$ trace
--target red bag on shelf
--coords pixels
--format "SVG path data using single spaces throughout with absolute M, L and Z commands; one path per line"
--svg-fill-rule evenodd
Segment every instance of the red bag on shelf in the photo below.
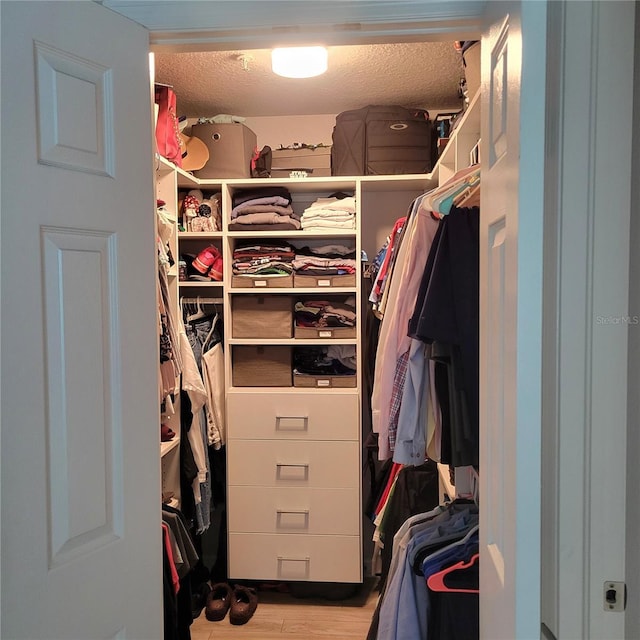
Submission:
M 180 145 L 179 129 L 178 120 L 176 112 L 176 96 L 174 91 L 170 87 L 161 85 L 155 85 L 155 102 L 158 106 L 158 115 L 155 132 L 158 153 L 168 160 L 172 162 L 178 167 L 182 167 L 182 153 Z

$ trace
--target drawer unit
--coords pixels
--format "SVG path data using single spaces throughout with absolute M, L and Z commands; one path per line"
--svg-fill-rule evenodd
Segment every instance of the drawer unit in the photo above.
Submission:
M 360 433 L 360 418 L 359 397 L 357 392 L 338 392 L 329 394 L 319 390 L 312 393 L 229 393 L 227 398 L 228 432 L 230 439 L 291 439 L 314 440 L 358 440 Z
M 308 581 L 327 582 L 362 582 L 362 553 L 359 536 L 305 536 L 293 534 L 270 534 L 238 533 L 230 532 L 229 537 L 229 577 L 256 580 Z
M 324 489 L 288 487 L 278 488 L 248 487 L 231 485 L 228 489 L 228 526 L 230 532 L 263 533 L 294 533 L 306 535 L 359 535 L 360 523 L 359 491 L 355 489 Z
M 360 479 L 359 446 L 358 442 L 345 442 L 307 441 L 232 440 L 227 443 L 227 473 L 229 485 L 266 487 L 358 488 Z

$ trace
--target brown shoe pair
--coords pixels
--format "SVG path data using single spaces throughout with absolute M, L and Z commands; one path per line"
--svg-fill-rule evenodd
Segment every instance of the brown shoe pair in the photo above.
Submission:
M 215 583 L 207 598 L 205 613 L 207 620 L 212 621 L 221 621 L 229 611 L 229 620 L 231 624 L 240 625 L 247 623 L 254 613 L 257 607 L 257 593 L 255 589 L 241 585 L 237 585 L 233 588 L 226 583 Z

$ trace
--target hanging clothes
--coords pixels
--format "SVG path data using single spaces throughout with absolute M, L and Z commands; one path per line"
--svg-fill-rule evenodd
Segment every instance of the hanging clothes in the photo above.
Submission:
M 418 291 L 428 255 L 440 223 L 420 206 L 421 198 L 415 201 L 405 226 L 404 237 L 397 254 L 388 288 L 386 311 L 382 319 L 376 356 L 376 367 L 371 401 L 373 431 L 378 433 L 378 455 L 381 460 L 392 456 L 397 426 L 397 415 L 392 425 L 391 418 L 394 396 L 399 407 L 404 383 L 402 367 L 406 367 L 412 339 L 407 335 L 408 321 L 414 311 Z M 424 459 L 424 450 L 420 458 L 413 461 L 421 464 Z
M 439 570 L 459 560 L 458 553 L 468 553 L 467 543 L 470 535 L 477 531 L 478 521 L 478 510 L 476 505 L 464 502 L 436 508 L 422 516 L 416 516 L 402 526 L 394 538 L 394 551 L 385 590 L 381 597 L 376 640 L 423 640 L 428 637 L 429 602 L 425 574 L 414 569 L 416 558 L 426 551 L 430 554 L 421 563 L 428 563 L 429 576 L 434 566 Z
M 204 410 L 208 397 L 184 324 L 182 317 L 179 318 L 179 326 L 180 347 L 183 360 L 182 391 L 188 395 L 190 402 L 190 415 L 185 416 L 190 422 L 187 431 L 188 439 L 198 471 L 197 475 L 191 485 L 194 498 L 197 522 L 196 533 L 201 533 L 208 528 L 210 521 L 210 499 L 208 457 L 206 451 L 206 425 L 204 421 Z
M 447 216 L 442 219 L 440 230 L 433 244 L 417 297 L 415 310 L 409 321 L 409 336 L 429 345 L 428 356 L 439 364 L 440 384 L 435 382 L 439 401 L 448 405 L 447 420 L 442 421 L 443 441 L 446 433 L 451 444 L 450 461 L 446 450 L 440 459 L 456 466 L 478 465 L 479 459 L 479 208 L 458 208 L 453 206 Z
M 163 551 L 163 576 L 164 640 L 190 640 L 190 626 L 193 621 L 191 601 L 190 575 L 199 559 L 189 533 L 186 521 L 182 512 L 167 505 L 162 505 Z

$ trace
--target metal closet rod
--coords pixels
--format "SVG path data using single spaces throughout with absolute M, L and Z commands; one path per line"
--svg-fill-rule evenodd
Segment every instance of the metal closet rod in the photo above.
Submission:
M 194 298 L 190 297 L 181 297 L 180 301 L 186 304 L 223 304 L 224 302 L 223 298 L 216 298 L 198 297 Z

